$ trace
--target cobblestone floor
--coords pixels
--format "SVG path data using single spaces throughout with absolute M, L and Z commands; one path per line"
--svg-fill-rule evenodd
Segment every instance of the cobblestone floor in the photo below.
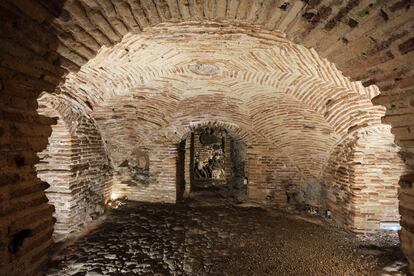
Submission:
M 118 209 L 112 210 L 108 217 L 100 226 L 61 250 L 51 265 L 46 275 L 233 275 L 386 275 L 384 267 L 392 262 L 397 268 L 404 263 L 394 263 L 402 257 L 397 247 L 382 248 L 375 245 L 362 243 L 343 231 L 331 226 L 324 224 L 313 218 L 300 218 L 275 211 L 256 208 L 236 207 L 230 204 L 205 204 L 191 203 L 175 205 L 128 203 Z M 393 275 L 404 275 L 396 272 L 386 272 Z M 391 267 L 390 271 L 397 270 Z

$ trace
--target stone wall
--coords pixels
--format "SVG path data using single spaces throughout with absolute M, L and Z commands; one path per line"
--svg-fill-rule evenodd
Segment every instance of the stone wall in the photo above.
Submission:
M 281 207 L 286 207 L 290 204 L 297 205 L 295 204 L 304 203 L 302 199 L 299 200 L 299 194 L 302 190 L 303 180 L 299 171 L 292 163 L 287 156 L 280 152 L 278 148 L 271 145 L 265 142 L 261 142 L 253 145 L 249 145 L 247 149 L 246 175 L 248 178 L 248 198 L 251 200 Z M 294 189 L 298 195 L 298 198 L 294 199 L 293 201 L 289 202 L 286 193 L 288 189 L 293 193 Z M 286 187 L 289 183 L 292 187 Z

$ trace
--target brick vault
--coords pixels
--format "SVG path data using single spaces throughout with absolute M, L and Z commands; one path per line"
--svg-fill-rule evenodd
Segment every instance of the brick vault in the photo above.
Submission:
M 413 135 L 411 131 L 414 108 L 413 56 L 414 42 L 412 1 L 248 1 L 237 0 L 195 1 L 108 0 L 102 1 L 4 1 L 0 2 L 0 48 L 0 139 L 1 143 L 0 170 L 0 273 L 11 275 L 39 275 L 47 262 L 47 252 L 52 244 L 81 229 L 87 220 L 101 215 L 107 201 L 125 196 L 137 201 L 174 203 L 181 198 L 179 181 L 182 177 L 188 183 L 192 177 L 188 172 L 178 173 L 179 162 L 184 161 L 187 169 L 194 160 L 188 154 L 180 160 L 180 148 L 193 148 L 201 129 L 217 129 L 222 132 L 223 148 L 243 148 L 243 177 L 249 180 L 245 200 L 287 209 L 292 203 L 291 191 L 295 191 L 295 204 L 328 211 L 339 225 L 358 234 L 378 232 L 380 222 L 401 220 L 400 244 L 413 269 L 414 245 Z M 26 237 L 18 250 L 10 250 L 10 244 L 18 236 Z M 237 157 L 222 161 L 236 168 Z M 235 172 L 227 181 L 239 181 Z

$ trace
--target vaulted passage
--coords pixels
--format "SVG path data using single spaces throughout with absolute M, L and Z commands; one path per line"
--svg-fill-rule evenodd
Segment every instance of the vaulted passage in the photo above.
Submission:
M 387 273 L 414 273 L 413 115 L 414 111 L 413 21 L 414 15 L 411 1 L 266 1 L 219 0 L 213 1 L 92 0 L 20 1 L 2 0 L 0 4 L 0 232 L 0 275 L 102 275 L 180 274 L 197 275 L 201 273 L 239 275 L 364 275 L 395 270 Z

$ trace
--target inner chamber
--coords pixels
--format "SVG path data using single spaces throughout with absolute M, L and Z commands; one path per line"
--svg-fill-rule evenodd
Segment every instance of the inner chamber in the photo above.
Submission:
M 245 164 L 247 160 L 246 149 L 245 143 L 241 140 L 231 137 L 228 131 L 224 128 L 212 126 L 205 126 L 197 129 L 189 134 L 186 139 L 180 143 L 179 156 L 177 165 L 179 173 L 177 179 L 178 183 L 177 190 L 177 199 L 197 197 L 204 195 L 216 196 L 241 201 L 247 200 L 247 189 L 248 181 L 245 171 Z
M 359 234 L 380 232 L 382 223 L 398 223 L 398 178 L 406 169 L 399 155 L 389 127 L 380 121 L 386 108 L 372 105 L 371 99 L 380 93 L 376 86 L 365 87 L 359 82 L 352 82 L 331 64 L 313 51 L 289 41 L 282 32 L 271 32 L 249 26 L 217 25 L 212 22 L 191 23 L 165 23 L 139 34 L 128 34 L 115 47 L 105 48 L 78 71 L 70 74 L 54 94 L 45 93 L 39 100 L 39 113 L 58 118 L 47 149 L 40 154 L 39 176 L 50 184 L 47 195 L 55 207 L 56 231 L 72 233 L 99 216 L 108 202 L 122 198 L 134 201 L 173 203 L 197 196 L 215 193 L 216 196 L 278 208 L 282 210 L 306 211 L 331 217 L 341 226 Z

